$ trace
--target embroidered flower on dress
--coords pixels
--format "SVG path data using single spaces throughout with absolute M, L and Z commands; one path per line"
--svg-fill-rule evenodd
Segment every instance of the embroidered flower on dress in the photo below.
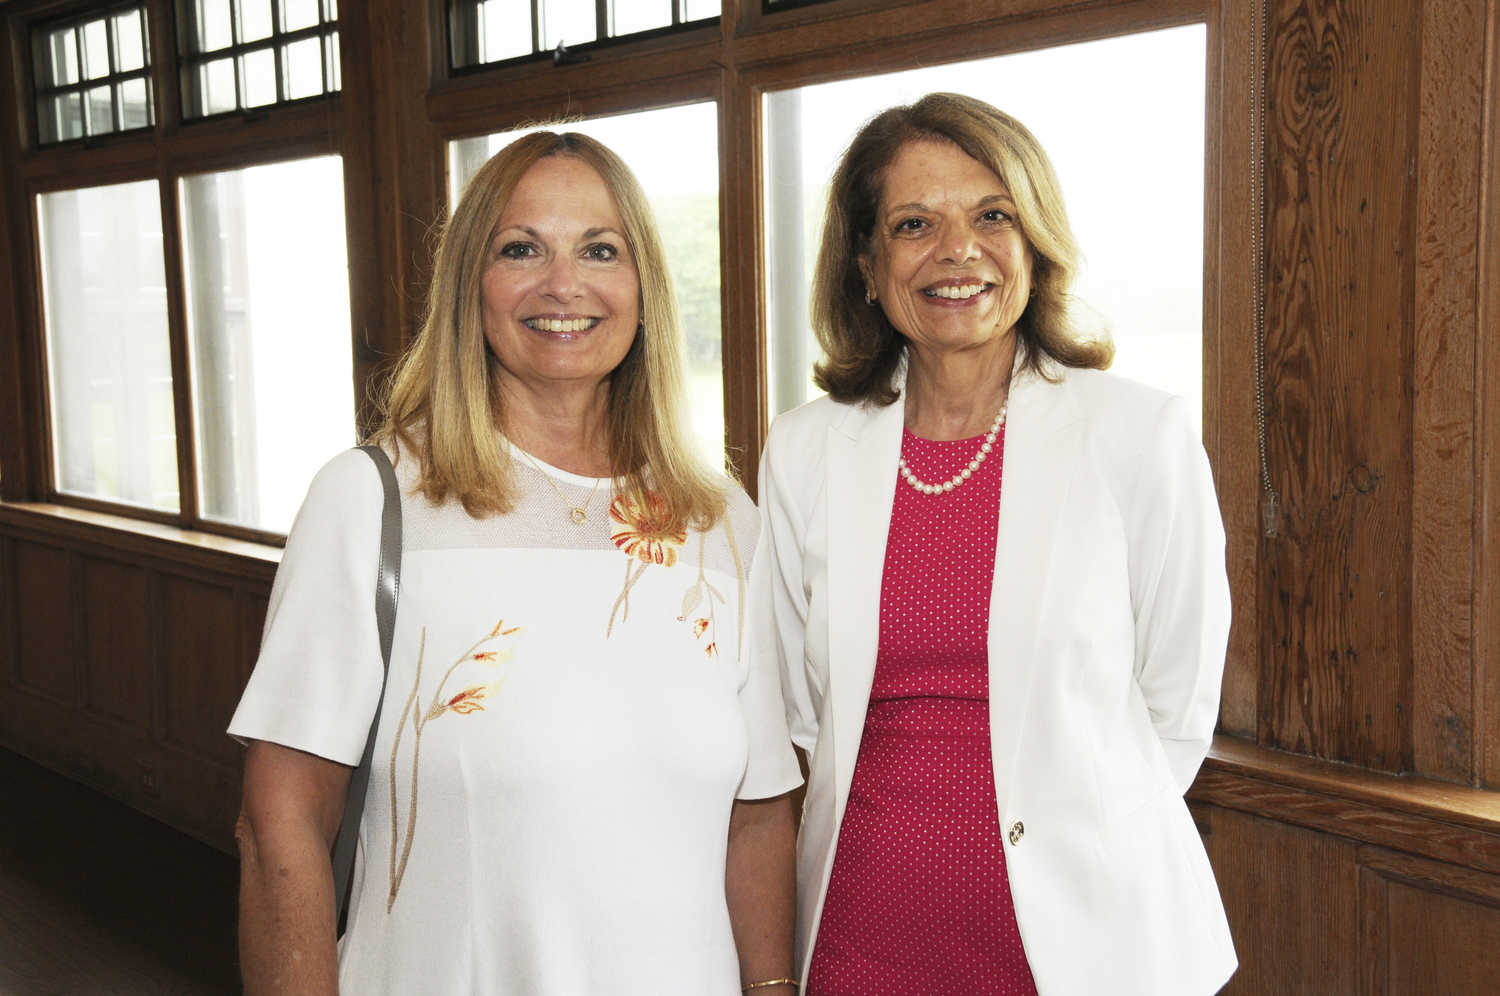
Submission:
M 616 496 L 609 508 L 610 518 L 621 527 L 612 532 L 611 539 L 627 556 L 635 557 L 644 564 L 657 564 L 670 567 L 677 562 L 677 550 L 688 540 L 686 527 L 668 532 L 663 523 L 666 512 L 664 501 L 654 492 L 648 492 L 649 511 L 642 510 L 628 495 Z

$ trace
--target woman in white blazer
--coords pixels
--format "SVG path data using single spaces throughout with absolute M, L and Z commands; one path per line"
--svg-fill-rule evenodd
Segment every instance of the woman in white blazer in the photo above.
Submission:
M 1237 964 L 1212 870 L 1183 799 L 1212 740 L 1230 615 L 1222 527 L 1209 466 L 1182 399 L 1106 373 L 1114 347 L 1079 335 L 1068 324 L 1066 298 L 1079 262 L 1054 171 L 1037 141 L 1015 120 L 974 98 L 938 93 L 874 117 L 853 141 L 834 177 L 814 289 L 813 320 L 824 353 L 816 379 L 830 394 L 778 419 L 770 430 L 759 483 L 775 571 L 776 615 L 792 738 L 809 754 L 810 776 L 799 841 L 797 955 L 805 996 L 980 994 L 1206 996 L 1220 989 Z

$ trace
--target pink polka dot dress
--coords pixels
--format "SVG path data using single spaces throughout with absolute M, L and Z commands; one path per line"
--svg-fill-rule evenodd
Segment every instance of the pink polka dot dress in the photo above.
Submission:
M 889 533 L 881 595 L 879 651 L 868 713 L 805 992 L 812 996 L 1035 996 L 1036 990 L 1019 934 L 1008 882 L 991 762 L 987 638 L 1002 479 L 1003 428 L 990 456 L 970 479 L 949 493 L 924 495 L 899 479 Z M 923 482 L 944 482 L 968 464 L 984 438 L 929 442 L 905 430 L 901 450 L 912 472 Z

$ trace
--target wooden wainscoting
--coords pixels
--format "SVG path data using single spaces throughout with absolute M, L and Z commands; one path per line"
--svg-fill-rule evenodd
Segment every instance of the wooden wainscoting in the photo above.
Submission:
M 224 732 L 254 662 L 279 554 L 279 549 L 59 506 L 0 504 L 0 743 L 231 853 L 240 789 L 240 750 Z
M 1284 753 L 1221 736 L 1188 797 L 1218 879 L 1242 966 L 1222 996 L 1489 996 L 1500 991 L 1500 960 L 1493 955 L 1494 939 L 1500 936 L 1500 794 L 1422 778 L 1385 775 Z

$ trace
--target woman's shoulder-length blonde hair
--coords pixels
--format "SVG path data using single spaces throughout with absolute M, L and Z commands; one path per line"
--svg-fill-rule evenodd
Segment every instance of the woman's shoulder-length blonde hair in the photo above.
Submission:
M 1022 368 L 1048 378 L 1048 360 L 1064 367 L 1108 368 L 1115 350 L 1107 336 L 1084 335 L 1072 323 L 1067 302 L 1082 259 L 1069 224 L 1058 178 L 1041 144 L 1020 122 L 983 101 L 960 94 L 930 93 L 913 104 L 889 108 L 870 119 L 853 139 L 833 176 L 813 285 L 811 318 L 824 357 L 815 366 L 815 383 L 838 402 L 889 405 L 900 395 L 893 381 L 906 353 L 906 340 L 887 319 L 882 308 L 866 304 L 859 258 L 871 249 L 885 173 L 903 147 L 914 141 L 943 140 L 951 142 L 1000 177 L 1016 205 L 1019 227 L 1033 254 L 1032 284 L 1035 292 L 1016 326 Z
M 472 516 L 505 513 L 515 508 L 514 469 L 505 434 L 505 408 L 494 374 L 499 361 L 487 344 L 482 317 L 481 286 L 495 231 L 511 196 L 527 171 L 543 158 L 565 155 L 589 166 L 601 177 L 619 212 L 640 283 L 642 325 L 622 362 L 610 375 L 607 415 L 608 457 L 617 486 L 650 513 L 654 528 L 710 528 L 724 511 L 729 479 L 705 466 L 690 443 L 685 421 L 686 385 L 682 332 L 671 277 L 657 225 L 640 185 L 625 163 L 602 143 L 583 134 L 542 131 L 519 138 L 494 155 L 470 180 L 439 240 L 424 324 L 397 368 L 384 405 L 384 419 L 374 438 L 420 457 L 420 491 L 434 504 L 456 498 Z

